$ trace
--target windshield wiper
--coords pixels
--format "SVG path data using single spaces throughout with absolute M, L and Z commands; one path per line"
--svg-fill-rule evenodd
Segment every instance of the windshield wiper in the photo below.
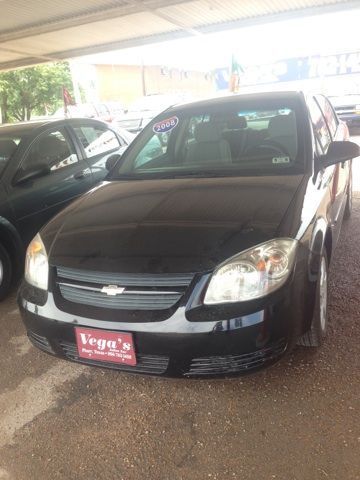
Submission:
M 164 179 L 187 178 L 210 178 L 228 176 L 232 176 L 234 172 L 226 171 L 222 171 L 204 170 L 200 172 L 163 172 L 135 174 L 119 174 L 109 180 L 135 180 Z
M 231 172 L 227 171 L 215 171 L 211 170 L 207 171 L 208 170 L 204 170 L 200 172 L 188 172 L 184 173 L 178 172 L 173 174 L 175 179 L 176 178 L 186 178 L 190 177 L 191 178 L 214 177 L 231 176 Z

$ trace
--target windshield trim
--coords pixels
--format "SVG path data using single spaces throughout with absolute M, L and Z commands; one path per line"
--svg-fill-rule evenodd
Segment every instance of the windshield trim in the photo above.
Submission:
M 127 149 L 117 167 L 107 176 L 109 180 L 115 180 L 139 178 L 144 179 L 190 177 L 242 176 L 257 175 L 297 174 L 305 173 L 307 166 L 305 143 L 305 127 L 303 119 L 306 114 L 306 110 L 299 97 L 289 96 L 289 98 L 259 98 L 257 101 L 253 99 L 236 100 L 233 105 L 228 103 L 224 105 L 220 103 L 205 105 L 189 104 L 185 106 L 173 107 L 161 113 L 148 124 Z M 269 168 L 264 165 L 253 168 L 244 165 L 240 162 L 222 170 L 209 168 L 209 164 L 202 166 L 203 173 L 197 169 L 183 170 L 179 166 L 175 167 L 176 173 L 168 166 L 161 171 L 155 170 L 156 164 L 151 168 L 151 172 L 145 172 L 143 168 L 136 173 L 123 169 L 124 164 L 130 166 L 129 162 L 134 161 L 143 148 L 154 138 L 153 126 L 158 123 L 170 117 L 178 117 L 180 122 L 185 118 L 196 116 L 203 116 L 224 110 L 251 111 L 255 110 L 260 108 L 264 111 L 289 109 L 294 112 L 296 120 L 297 144 L 297 155 L 290 165 L 280 165 Z M 269 158 L 273 157 L 272 153 L 268 154 Z

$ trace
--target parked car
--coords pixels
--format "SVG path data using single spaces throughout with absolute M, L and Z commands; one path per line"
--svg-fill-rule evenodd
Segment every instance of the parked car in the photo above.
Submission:
M 69 105 L 67 108 L 67 112 L 64 111 L 64 107 L 59 108 L 53 115 L 54 118 L 78 118 L 80 117 L 96 119 L 111 123 L 117 116 L 123 114 L 124 110 L 124 106 L 119 102 L 101 102 L 97 103 L 86 103 L 75 105 Z
M 27 250 L 25 276 L 18 297 L 19 307 L 30 339 L 35 346 L 51 354 L 85 364 L 156 375 L 189 377 L 246 373 L 273 363 L 297 343 L 309 346 L 320 346 L 327 331 L 328 266 L 337 243 L 343 218 L 351 213 L 351 159 L 360 154 L 358 145 L 344 140 L 348 134 L 346 125 L 339 121 L 328 100 L 322 96 L 305 96 L 297 91 L 225 97 L 171 108 L 151 122 L 137 137 L 114 167 L 105 182 L 60 213 L 35 237 Z M 149 153 L 149 145 L 164 132 L 168 134 L 168 143 L 144 161 L 144 151 Z
M 140 132 L 154 117 L 164 110 L 171 106 L 184 101 L 184 96 L 176 95 L 170 95 L 154 94 L 152 95 L 147 95 L 136 100 L 123 114 L 116 117 L 114 121 L 117 125 L 131 132 L 136 133 Z
M 360 94 L 347 94 L 349 95 L 337 96 L 333 96 L 329 97 L 331 102 L 337 113 L 338 117 L 346 123 L 349 129 L 351 134 L 356 134 L 360 133 Z
M 107 173 L 106 162 L 109 157 L 122 154 L 131 140 L 131 134 L 118 132 L 99 121 L 87 119 L 78 119 L 17 124 L 0 127 L 0 300 L 4 297 L 22 269 L 25 249 L 37 231 L 54 215 L 74 199 L 90 189 L 104 178 Z

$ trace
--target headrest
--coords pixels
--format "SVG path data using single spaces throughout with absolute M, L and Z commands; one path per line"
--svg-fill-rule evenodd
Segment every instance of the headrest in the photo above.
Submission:
M 216 124 L 212 123 L 200 123 L 195 127 L 194 136 L 197 142 L 217 142 L 221 139 L 221 135 L 219 127 Z
M 13 153 L 17 147 L 16 142 L 10 139 L 0 139 L 0 157 L 9 158 L 10 158 Z
M 246 117 L 242 116 L 234 116 L 234 117 L 228 120 L 227 123 L 227 128 L 230 130 L 236 130 L 243 129 L 247 128 L 247 122 Z
M 287 115 L 279 115 L 271 118 L 269 122 L 268 129 L 268 136 L 271 137 L 288 136 L 292 136 L 295 134 L 296 130 L 295 118 L 293 114 L 289 114 Z
M 222 124 L 227 122 L 230 117 L 228 116 L 233 114 L 226 111 L 216 111 L 218 112 L 213 112 L 211 115 L 211 122 L 213 123 L 217 123 Z

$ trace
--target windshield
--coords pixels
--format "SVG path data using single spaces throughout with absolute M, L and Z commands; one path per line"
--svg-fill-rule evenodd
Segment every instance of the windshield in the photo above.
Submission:
M 304 160 L 300 147 L 297 123 L 297 106 L 289 102 L 285 104 L 278 104 L 271 102 L 267 105 L 237 105 L 228 102 L 224 105 L 219 104 L 206 108 L 190 107 L 163 113 L 151 122 L 137 138 L 114 173 L 115 177 L 144 178 L 184 176 L 251 175 L 267 174 L 274 175 L 285 173 L 291 174 L 304 172 Z
M 14 153 L 17 147 L 20 142 L 20 138 L 17 136 L 6 135 L 6 136 L 2 135 L 4 136 L 0 136 L 0 176 L 4 169 L 6 165 Z

